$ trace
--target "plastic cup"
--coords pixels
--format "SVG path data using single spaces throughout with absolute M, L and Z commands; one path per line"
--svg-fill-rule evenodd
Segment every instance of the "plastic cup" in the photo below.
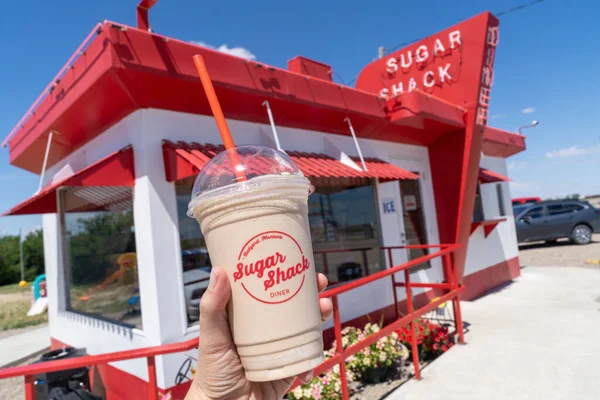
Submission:
M 260 146 L 242 146 L 219 154 L 204 167 L 196 179 L 187 215 L 198 219 L 213 266 L 222 267 L 227 273 L 232 289 L 232 297 L 228 307 L 229 322 L 233 338 L 248 380 L 253 381 L 268 381 L 290 377 L 312 369 L 323 362 L 322 322 L 319 307 L 317 282 L 309 227 L 307 202 L 312 186 L 293 161 L 283 152 Z M 247 181 L 238 182 L 233 165 L 243 169 Z

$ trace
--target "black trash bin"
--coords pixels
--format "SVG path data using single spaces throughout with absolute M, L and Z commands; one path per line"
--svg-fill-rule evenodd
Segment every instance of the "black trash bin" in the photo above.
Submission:
M 90 385 L 89 380 L 89 367 L 82 367 L 71 369 L 39 374 L 34 376 L 36 400 L 57 400 L 70 398 L 78 392 L 87 396 L 80 398 L 99 399 L 98 397 L 88 397 Z M 36 361 L 33 364 L 79 357 L 86 355 L 86 350 L 67 347 L 45 353 Z

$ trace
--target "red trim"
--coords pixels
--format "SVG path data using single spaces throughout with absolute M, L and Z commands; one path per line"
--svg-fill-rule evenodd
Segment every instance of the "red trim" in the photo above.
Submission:
M 366 180 L 372 178 L 379 179 L 383 181 L 409 179 L 418 179 L 418 175 L 405 170 L 376 158 L 368 158 L 364 160 L 368 171 L 358 171 L 325 154 L 309 153 L 287 151 L 288 155 L 295 161 L 306 177 L 310 178 L 315 185 L 335 185 L 339 186 L 366 183 Z M 211 158 L 225 150 L 224 145 L 219 145 L 179 142 L 175 143 L 165 140 L 163 144 L 163 156 L 165 164 L 165 174 L 168 181 L 173 181 L 195 175 L 202 169 Z M 254 165 L 250 168 L 262 169 L 260 165 Z
M 487 169 L 481 168 L 479 170 L 479 179 L 480 183 L 484 184 L 489 183 L 503 182 L 507 182 L 512 181 L 507 177 L 498 173 Z
M 480 226 L 484 226 L 484 238 L 487 238 L 489 235 L 495 228 L 498 224 L 507 220 L 506 218 L 502 218 L 498 219 L 492 220 L 473 222 L 471 225 L 471 234 Z
M 287 62 L 289 72 L 290 71 L 298 74 L 302 74 L 316 78 L 328 81 L 332 81 L 332 70 L 331 66 L 305 57 L 300 56 L 296 56 Z
M 525 136 L 495 128 L 486 126 L 484 133 L 484 138 L 483 153 L 488 156 L 492 156 L 506 158 L 523 151 L 526 149 Z
M 520 276 L 520 263 L 518 257 L 513 258 L 502 262 L 466 276 L 464 280 L 465 292 L 461 295 L 461 299 L 466 301 L 473 300 L 494 289 L 502 285 L 515 279 Z
M 69 177 L 46 187 L 39 193 L 28 199 L 2 214 L 2 216 L 15 215 L 57 213 L 57 206 L 56 191 L 59 187 L 66 186 L 133 186 L 135 181 L 133 150 L 130 146 L 126 148 L 115 152 L 97 162 L 92 164 Z

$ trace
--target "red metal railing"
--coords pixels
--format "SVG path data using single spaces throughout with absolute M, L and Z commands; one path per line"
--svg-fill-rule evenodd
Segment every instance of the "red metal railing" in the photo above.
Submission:
M 337 348 L 337 354 L 316 368 L 315 375 L 321 374 L 339 363 L 343 400 L 350 398 L 346 378 L 345 359 L 369 346 L 403 326 L 411 323 L 412 337 L 411 345 L 416 379 L 420 379 L 419 363 L 415 332 L 415 320 L 435 308 L 440 304 L 450 300 L 453 302 L 455 321 L 460 343 L 464 343 L 463 330 L 460 309 L 459 296 L 463 289 L 457 284 L 456 271 L 452 264 L 451 254 L 458 249 L 461 245 L 421 245 L 411 246 L 383 247 L 393 266 L 392 249 L 417 249 L 440 248 L 440 250 L 415 259 L 408 262 L 347 283 L 328 290 L 320 294 L 320 298 L 331 298 L 334 309 L 334 331 Z M 396 320 L 384 327 L 380 331 L 345 349 L 342 344 L 341 330 L 338 296 L 356 288 L 387 277 L 391 277 L 396 305 Z M 47 362 L 4 369 L 0 369 L 0 379 L 23 376 L 25 384 L 25 399 L 35 400 L 35 388 L 34 375 L 64 370 L 105 364 L 120 361 L 142 358 L 147 358 L 149 399 L 156 400 L 158 395 L 155 360 L 156 356 L 182 352 L 198 348 L 198 339 L 194 338 L 184 342 L 97 355 L 91 355 L 75 358 Z M 411 283 L 409 270 L 436 257 L 443 257 L 445 283 Z M 411 287 L 442 289 L 449 291 L 436 300 L 417 310 L 413 307 Z M 406 287 L 407 315 L 400 317 L 396 291 L 397 287 Z M 396 282 L 393 275 L 399 272 L 404 272 L 404 282 Z M 297 379 L 292 388 L 300 384 Z
M 460 343 L 464 343 L 463 329 L 460 308 L 459 295 L 465 289 L 457 284 L 456 270 L 453 265 L 451 255 L 461 246 L 457 244 L 447 245 L 415 245 L 382 247 L 387 253 L 391 265 L 393 265 L 392 250 L 399 249 L 424 249 L 439 248 L 440 250 L 417 258 L 408 262 L 325 291 L 319 296 L 331 298 L 334 310 L 334 331 L 337 354 L 326 361 L 315 369 L 315 375 L 321 374 L 339 364 L 342 395 L 343 400 L 349 399 L 349 392 L 346 377 L 345 360 L 405 325 L 410 324 L 412 333 L 411 338 L 411 350 L 415 371 L 415 378 L 420 380 L 419 358 L 415 332 L 417 319 L 445 302 L 452 300 L 453 304 L 456 329 L 458 333 Z M 338 296 L 356 288 L 387 277 L 391 277 L 396 311 L 396 320 L 384 327 L 378 332 L 367 337 L 362 341 L 344 349 L 342 342 Z M 443 257 L 444 283 L 411 283 L 409 270 L 436 257 Z M 438 289 L 444 289 L 449 291 L 436 300 L 418 309 L 414 309 L 411 287 Z M 406 291 L 407 315 L 400 317 L 399 305 L 396 291 L 397 287 L 405 287 Z M 394 275 L 400 272 L 404 272 L 404 282 L 396 282 Z M 291 389 L 297 386 L 301 383 L 296 380 Z

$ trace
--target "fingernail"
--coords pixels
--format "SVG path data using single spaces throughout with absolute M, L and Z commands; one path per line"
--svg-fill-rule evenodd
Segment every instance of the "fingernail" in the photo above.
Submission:
M 212 268 L 210 278 L 209 284 L 208 288 L 212 290 L 214 289 L 217 283 L 218 279 L 219 273 L 216 268 Z

